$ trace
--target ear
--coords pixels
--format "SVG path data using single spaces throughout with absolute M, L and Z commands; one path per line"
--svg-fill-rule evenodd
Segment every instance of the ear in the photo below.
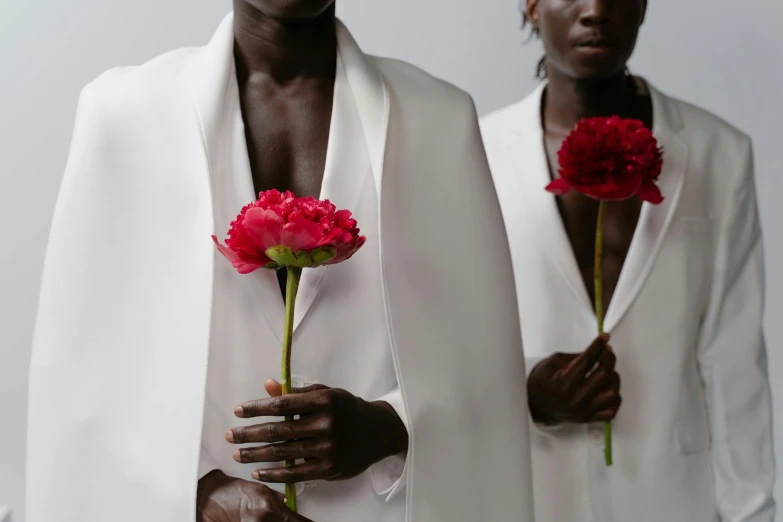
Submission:
M 538 30 L 539 25 L 538 0 L 522 0 L 525 4 L 525 8 L 524 12 L 528 21 L 531 25 L 534 31 Z

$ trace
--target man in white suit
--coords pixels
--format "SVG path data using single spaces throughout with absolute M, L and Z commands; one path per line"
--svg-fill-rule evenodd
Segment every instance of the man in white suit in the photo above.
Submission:
M 762 323 L 764 284 L 762 243 L 754 184 L 751 139 L 706 111 L 663 95 L 644 79 L 632 76 L 625 70 L 647 8 L 647 0 L 528 0 L 522 4 L 525 17 L 547 50 L 539 70 L 547 79 L 525 99 L 484 118 L 482 132 L 510 240 L 527 361 L 529 405 L 535 428 L 531 434 L 536 522 L 772 522 L 776 508 L 772 494 L 775 475 L 770 398 Z M 597 338 L 592 289 L 595 230 L 598 202 L 574 192 L 557 198 L 543 189 L 558 173 L 557 152 L 567 134 L 582 117 L 615 115 L 639 119 L 651 128 L 665 152 L 659 185 L 665 200 L 655 207 L 634 198 L 607 204 L 603 269 L 606 331 L 612 335 Z M 614 420 L 614 466 L 605 466 L 603 424 L 607 420 Z
M 333 0 L 238 0 L 208 46 L 171 52 L 140 66 L 109 71 L 83 89 L 71 150 L 55 213 L 45 264 L 31 367 L 28 472 L 28 522 L 275 522 L 532 521 L 525 374 L 509 247 L 470 96 L 404 63 L 364 55 L 335 15 Z M 279 386 L 272 380 L 279 368 L 283 304 L 278 278 L 267 269 L 240 276 L 216 252 L 209 235 L 222 235 L 242 206 L 269 187 L 328 199 L 354 211 L 368 243 L 348 263 L 304 271 L 295 316 L 293 371 L 300 393 L 278 399 Z M 279 493 L 264 484 L 297 483 L 300 514 L 287 510 Z M 302 414 L 296 421 L 279 422 L 285 414 Z M 284 459 L 300 460 L 292 469 L 281 467 Z

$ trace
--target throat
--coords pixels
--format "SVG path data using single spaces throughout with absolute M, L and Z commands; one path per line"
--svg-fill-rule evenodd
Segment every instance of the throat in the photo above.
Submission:
M 648 128 L 652 128 L 652 103 L 649 93 L 642 82 L 627 74 L 623 74 L 615 77 L 583 79 L 563 78 L 555 74 L 549 81 L 544 92 L 541 111 L 543 128 L 550 133 L 564 137 L 572 130 L 578 121 L 584 118 L 617 116 L 642 120 Z

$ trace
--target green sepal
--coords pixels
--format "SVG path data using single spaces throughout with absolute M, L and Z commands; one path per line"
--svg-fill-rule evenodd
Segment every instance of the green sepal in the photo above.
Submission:
M 331 247 L 323 247 L 314 249 L 310 251 L 302 250 L 294 253 L 290 247 L 283 245 L 277 245 L 266 250 L 265 255 L 272 260 L 277 267 L 286 267 L 291 266 L 303 268 L 314 268 L 322 265 L 335 257 L 336 253 L 335 249 Z

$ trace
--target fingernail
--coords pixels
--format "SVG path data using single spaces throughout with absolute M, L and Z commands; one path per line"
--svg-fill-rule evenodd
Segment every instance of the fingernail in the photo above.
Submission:
M 242 463 L 241 450 L 237 449 L 239 450 L 234 451 L 232 455 L 233 459 L 237 462 Z
M 261 480 L 260 475 L 261 474 L 257 471 L 253 471 L 255 472 L 252 472 L 251 477 L 255 480 Z
M 234 410 L 235 417 L 236 416 L 242 418 L 243 416 L 243 409 L 242 405 L 237 405 Z
M 230 430 L 226 432 L 225 437 L 226 441 L 230 443 L 234 443 L 234 437 L 233 430 Z

